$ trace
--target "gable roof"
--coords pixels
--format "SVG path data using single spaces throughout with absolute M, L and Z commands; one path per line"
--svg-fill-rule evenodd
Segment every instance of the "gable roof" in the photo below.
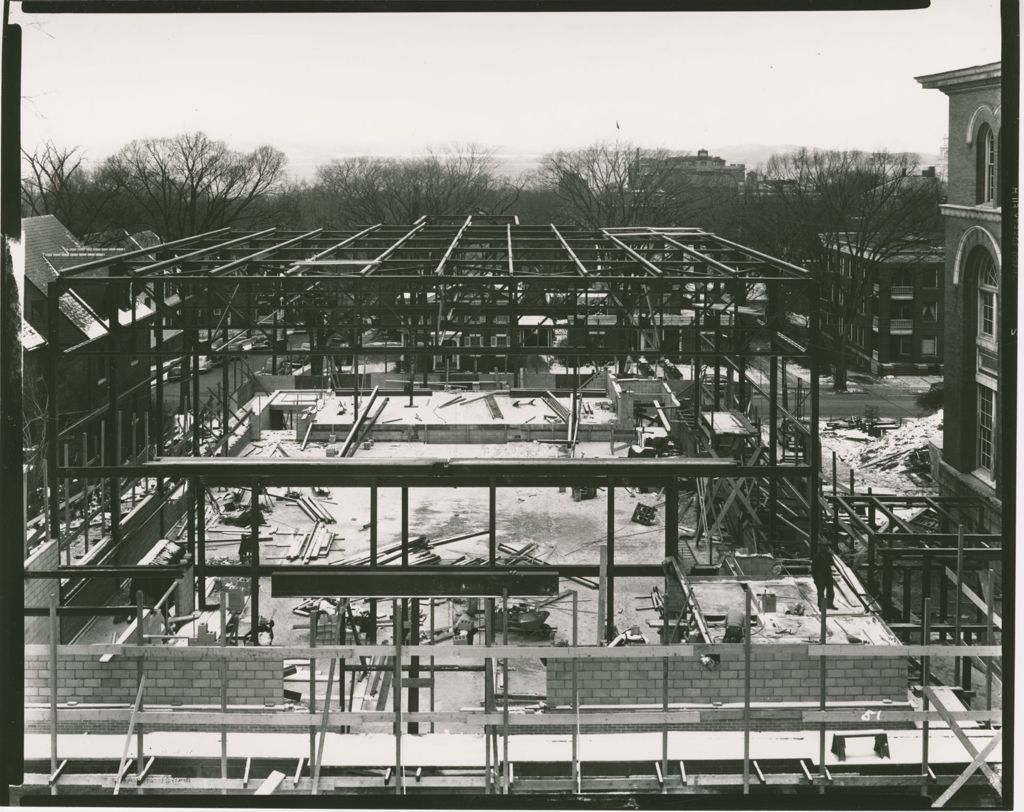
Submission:
M 63 249 L 74 249 L 80 247 L 80 243 L 54 215 L 22 218 L 22 242 L 24 249 L 25 279 L 33 284 L 39 291 L 45 295 L 49 282 L 58 277 L 57 273 L 44 257 L 45 254 L 62 253 Z

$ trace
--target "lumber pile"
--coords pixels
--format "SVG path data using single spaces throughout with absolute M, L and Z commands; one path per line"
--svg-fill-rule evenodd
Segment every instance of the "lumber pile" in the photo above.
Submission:
M 327 529 L 324 523 L 317 521 L 310 532 L 299 536 L 292 542 L 286 554 L 286 559 L 290 561 L 300 559 L 306 564 L 312 559 L 324 557 L 329 553 L 336 537 L 334 533 Z

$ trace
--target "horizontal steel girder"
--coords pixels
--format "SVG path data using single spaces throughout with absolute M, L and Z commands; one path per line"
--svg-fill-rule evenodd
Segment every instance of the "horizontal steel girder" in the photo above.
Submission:
M 231 458 L 165 457 L 142 465 L 59 468 L 59 476 L 96 478 L 109 477 L 198 477 L 208 484 L 249 484 L 257 480 L 265 484 L 314 484 L 360 487 L 372 485 L 422 487 L 485 486 L 492 481 L 499 486 L 520 486 L 560 484 L 599 484 L 666 483 L 675 478 L 769 478 L 802 477 L 810 474 L 812 468 L 806 465 L 754 466 L 737 464 L 734 460 L 721 458 L 605 459 L 402 459 L 376 460 L 344 458 L 303 459 L 299 458 Z
M 341 568 L 331 571 L 304 572 L 274 571 L 271 577 L 272 597 L 303 597 L 327 595 L 371 597 L 377 596 L 394 597 L 500 597 L 504 594 L 516 596 L 553 596 L 559 593 L 559 574 L 554 570 L 448 567 L 391 572 L 358 568 L 348 572 Z

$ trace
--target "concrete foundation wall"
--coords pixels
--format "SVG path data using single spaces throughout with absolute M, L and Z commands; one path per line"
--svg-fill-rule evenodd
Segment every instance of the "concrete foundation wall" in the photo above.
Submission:
M 101 663 L 99 655 L 67 655 L 59 658 L 57 682 L 58 702 L 76 701 L 80 703 L 101 704 L 132 704 L 136 695 L 136 663 L 132 658 L 118 657 L 106 663 Z M 221 699 L 220 663 L 213 661 L 174 659 L 148 665 L 144 702 L 163 704 L 178 702 L 185 704 L 219 704 Z M 283 686 L 283 660 L 259 660 L 229 662 L 227 672 L 228 704 L 261 704 L 281 701 Z M 26 655 L 24 683 L 26 703 L 41 703 L 49 701 L 50 675 L 48 655 Z
M 581 704 L 631 704 L 656 703 L 662 700 L 662 661 L 638 657 L 626 659 L 578 661 L 577 668 Z M 754 702 L 783 701 L 813 701 L 819 698 L 819 659 L 768 645 L 754 645 L 752 649 L 751 694 Z M 834 659 L 828 662 L 827 699 L 834 701 L 878 701 L 884 699 L 900 702 L 906 701 L 908 670 L 906 661 L 899 658 L 866 657 L 855 659 Z M 722 653 L 719 666 L 713 670 L 705 669 L 698 658 L 671 660 L 669 668 L 669 703 L 741 703 L 744 698 L 744 660 L 742 651 Z M 572 702 L 572 668 L 570 660 L 549 660 L 547 667 L 547 703 L 562 705 Z

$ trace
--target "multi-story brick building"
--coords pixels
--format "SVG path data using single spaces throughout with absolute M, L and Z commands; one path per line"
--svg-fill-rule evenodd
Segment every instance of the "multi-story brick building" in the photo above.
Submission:
M 999 527 L 1003 414 L 1013 406 L 1001 404 L 999 378 L 1000 336 L 1004 299 L 1001 295 L 1002 265 L 1000 162 L 1001 130 L 1001 63 L 991 63 L 916 78 L 924 88 L 940 90 L 949 97 L 948 182 L 947 203 L 941 206 L 946 232 L 945 297 L 945 405 L 943 447 L 935 462 L 936 477 L 944 493 L 981 495 L 991 498 L 990 524 Z
M 898 251 L 889 251 L 884 258 L 876 258 L 870 251 L 862 255 L 863 248 L 838 239 L 828 247 L 835 253 L 836 268 L 857 267 L 857 274 L 866 274 L 853 317 L 846 324 L 847 347 L 856 365 L 877 375 L 937 373 L 941 367 L 943 354 L 942 320 L 943 312 L 943 290 L 942 283 L 944 256 L 943 247 L 929 243 L 909 244 Z

